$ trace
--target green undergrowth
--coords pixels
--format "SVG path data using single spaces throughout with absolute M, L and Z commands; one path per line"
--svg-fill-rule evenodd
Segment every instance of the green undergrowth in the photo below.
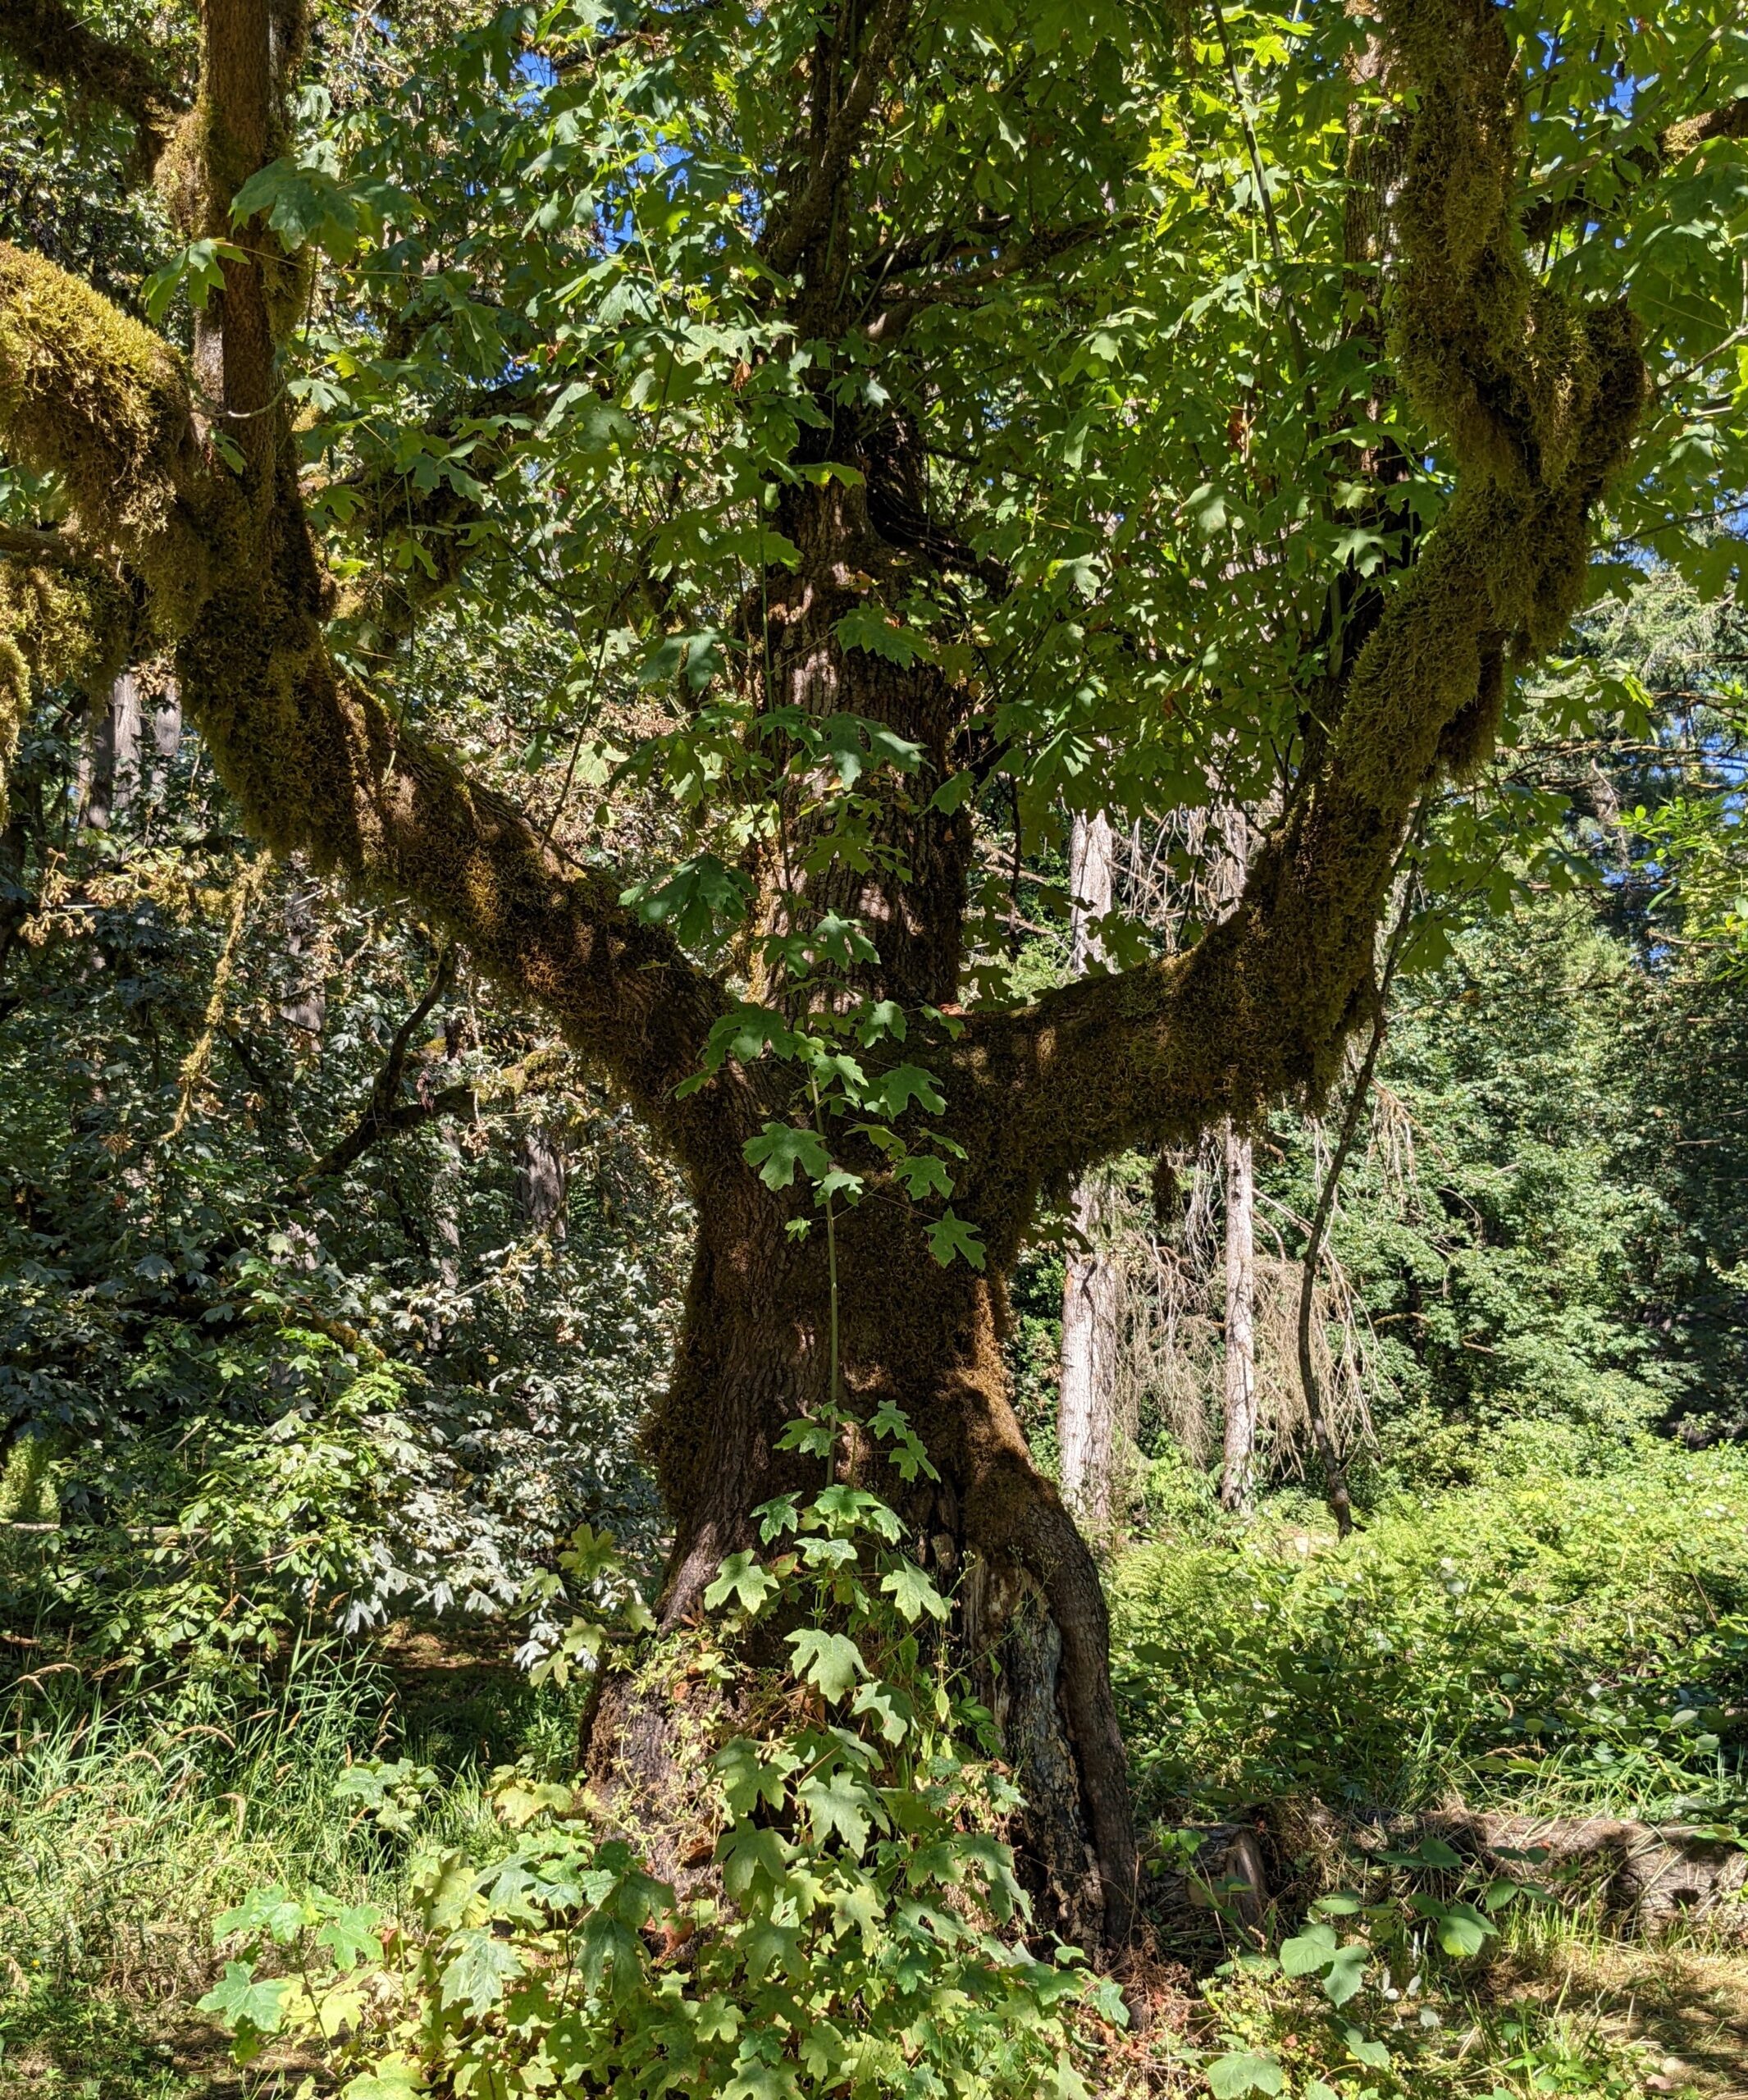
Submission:
M 1745 1829 L 1742 1722 L 1748 1704 L 1748 1461 L 1647 1445 L 1605 1469 L 1531 1468 L 1371 1510 L 1354 1540 L 1338 1545 L 1305 1497 L 1277 1499 L 1244 1524 L 1185 1504 L 1174 1527 L 1111 1570 L 1116 1670 L 1151 1858 L 1170 1866 L 1179 1828 L 1252 1806 L 1320 1800 L 1352 1816 L 1454 1801 L 1568 1814 L 1595 1809 Z M 271 2100 L 336 2092 L 355 2070 L 285 2036 L 241 2069 L 197 2002 L 236 1971 L 235 1929 L 215 1943 L 214 1921 L 275 1891 L 317 1907 L 310 1937 L 367 1915 L 422 1947 L 432 1859 L 500 1874 L 505 1841 L 501 1767 L 519 1765 L 518 1787 L 571 1776 L 581 1690 L 532 1687 L 505 1664 L 427 1633 L 373 1654 L 313 1645 L 269 1678 L 193 1685 L 91 1674 L 39 1658 L 0 1691 L 0 2093 L 12 2100 Z M 1166 1985 L 1166 2016 L 1079 2060 L 1091 2091 L 1291 2100 L 1533 2100 L 1544 2093 L 1629 2100 L 1748 2094 L 1748 1965 L 1721 1933 L 1700 1927 L 1662 1947 L 1622 1943 L 1591 1912 L 1526 1895 L 1465 1871 L 1433 1856 L 1321 1861 L 1256 1932 L 1210 1913 L 1199 1944 L 1162 1946 L 1194 1974 Z M 764 2001 L 774 1979 L 728 1945 L 722 1989 Z M 536 1928 L 516 1919 L 479 1946 L 541 1958 Z M 535 1819 L 513 1842 L 568 1852 L 571 1825 Z M 735 1570 L 723 1611 L 755 1609 L 751 1564 Z M 832 1839 L 815 1874 L 846 1872 Z M 833 1942 L 832 1988 L 850 1989 Z M 494 2012 L 468 2016 L 490 2040 Z
M 1353 1812 L 1415 1808 L 1451 1798 L 1539 1810 L 1590 1809 L 1748 1829 L 1744 1709 L 1748 1706 L 1748 1458 L 1732 1449 L 1696 1452 L 1645 1443 L 1610 1468 L 1583 1475 L 1542 1467 L 1479 1486 L 1389 1501 L 1340 1545 L 1303 1499 L 1143 1546 L 1120 1561 L 1111 1578 L 1116 1675 L 1134 1768 L 1144 1803 L 1155 1815 L 1308 1796 Z
M 504 1667 L 429 1666 L 415 1646 L 408 1667 L 327 1646 L 299 1649 L 275 1678 L 188 1684 L 89 1676 L 71 1665 L 47 1665 L 15 1678 L 0 1697 L 0 2092 L 16 2100 L 175 2100 L 188 2093 L 237 2092 L 220 2039 L 191 2009 L 216 1972 L 211 1920 L 265 1879 L 313 1880 L 392 1911 L 401 1898 L 412 1851 L 432 1842 L 470 1854 L 488 1840 L 481 1773 L 509 1754 L 559 1769 L 575 1743 L 574 1701 L 532 1688 Z M 419 1778 L 417 1810 L 397 1828 L 335 1786 L 347 1767 L 372 1758 L 400 1760 Z
M 1248 1520 L 1224 1518 L 1193 1492 L 1179 1491 L 1172 1533 L 1136 1548 L 1111 1570 L 1115 1674 L 1156 1871 L 1184 1857 L 1184 1826 L 1259 1811 L 1277 1834 L 1317 1830 L 1261 1929 L 1210 1911 L 1191 2027 L 1201 2056 L 1191 2078 L 1221 2100 L 1285 2094 L 1289 2100 L 1531 2100 L 1545 2093 L 1620 2099 L 1748 2093 L 1748 1965 L 1729 1918 L 1687 1926 L 1662 1946 L 1623 1942 L 1593 1901 L 1577 1904 L 1529 1843 L 1506 1878 L 1469 1869 L 1435 1838 L 1363 1856 L 1305 1814 L 1320 1802 L 1354 1826 L 1389 1812 L 1463 1804 L 1547 1815 L 1600 1813 L 1704 1825 L 1730 1842 L 1748 1842 L 1748 1459 L 1728 1449 L 1696 1453 L 1645 1442 L 1602 1466 L 1513 1465 L 1501 1449 L 1487 1484 L 1384 1501 L 1344 1543 L 1303 1495 L 1278 1497 Z

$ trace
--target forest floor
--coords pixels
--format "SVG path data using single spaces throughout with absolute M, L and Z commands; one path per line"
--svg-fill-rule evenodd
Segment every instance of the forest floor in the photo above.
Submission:
M 1282 1500 L 1241 1531 L 1192 1509 L 1111 1571 L 1119 1676 L 1140 1801 L 1158 1860 L 1183 1861 L 1172 1832 L 1221 1819 L 1265 1828 L 1271 1909 L 1254 1932 L 1206 1909 L 1191 1929 L 1175 2026 L 1193 2046 L 1153 2065 L 1153 2089 L 1206 2093 L 1198 2062 L 1222 2048 L 1260 2050 L 1284 2067 L 1290 2100 L 1312 2089 L 1388 2100 L 1535 2100 L 1550 2093 L 1623 2100 L 1748 2100 L 1748 1954 L 1740 1901 L 1657 1940 L 1632 1937 L 1598 1880 L 1502 1907 L 1483 1950 L 1460 1963 L 1429 1954 L 1409 1879 L 1367 1866 L 1367 1915 L 1382 1964 L 1417 1979 L 1376 2016 L 1393 2021 L 1391 2069 L 1368 2072 L 1330 2053 L 1341 2021 L 1308 1978 L 1291 1981 L 1267 1951 L 1302 1927 L 1308 1903 L 1358 1870 L 1280 1838 L 1310 1802 L 1351 1830 L 1459 1802 L 1566 1818 L 1599 1811 L 1733 1834 L 1748 1828 L 1738 1763 L 1748 1673 L 1748 1466 L 1725 1455 L 1657 1453 L 1598 1481 L 1536 1474 L 1380 1508 L 1359 1538 L 1338 1548 L 1303 1500 Z M 270 1696 L 117 1694 L 68 1669 L 40 1668 L 11 1687 L 0 1774 L 0 2097 L 20 2100 L 290 2100 L 319 2067 L 270 2052 L 241 2073 L 195 2004 L 217 1973 L 211 1920 L 251 1888 L 274 1882 L 392 1903 L 414 1843 L 482 1848 L 491 1841 L 483 1776 L 518 1758 L 559 1773 L 575 1755 L 577 1698 L 533 1689 L 489 1641 L 404 1632 L 372 1657 L 311 1650 Z M 349 1760 L 399 1756 L 424 1795 L 414 1828 L 392 1842 L 334 1796 L 334 1776 Z

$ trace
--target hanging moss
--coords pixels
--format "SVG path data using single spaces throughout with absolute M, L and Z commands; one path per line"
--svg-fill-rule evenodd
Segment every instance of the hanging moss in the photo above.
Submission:
M 7 773 L 36 684 L 71 683 L 92 692 L 102 688 L 126 664 L 139 624 L 132 603 L 114 579 L 95 568 L 73 571 L 0 559 L 0 824 L 6 819 Z

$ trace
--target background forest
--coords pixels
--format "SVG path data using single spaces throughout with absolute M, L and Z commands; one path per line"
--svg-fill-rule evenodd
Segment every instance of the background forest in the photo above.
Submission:
M 677 1520 L 664 1416 L 701 1219 L 698 1181 L 561 1014 L 507 984 L 416 884 L 352 880 L 328 846 L 262 842 L 176 660 L 138 625 L 125 662 L 33 660 L 0 832 L 0 2093 L 41 2099 L 1212 2093 L 1212 2100 L 1748 2095 L 1748 644 L 1737 566 L 1748 352 L 1739 324 L 1747 161 L 1738 126 L 1632 282 L 1663 320 L 1662 450 L 1603 520 L 1576 624 L 1536 641 L 1492 749 L 1405 805 L 1364 978 L 1327 1085 L 1102 1162 L 1047 1188 L 1024 1233 L 998 1335 L 1029 1449 L 1080 1520 L 1111 1615 L 1111 1672 L 1135 1800 L 1140 1914 L 1108 1974 L 1042 1924 L 1026 1879 L 1020 1699 L 1005 1663 L 965 1659 L 990 1586 L 952 1538 L 915 1557 L 868 1487 L 937 1476 L 903 1411 L 882 1408 L 836 1474 L 839 1240 L 831 1239 L 831 1370 L 783 1447 L 826 1484 L 755 1510 L 765 1559 L 714 1565 L 675 1646 L 641 1648 Z M 828 1140 L 896 1160 L 942 1272 L 982 1273 L 929 1070 L 849 1052 L 1185 953 L 1243 914 L 1247 881 L 1315 756 L 1293 592 L 1349 608 L 1406 572 L 1454 477 L 1426 444 L 1285 523 L 1271 415 L 1334 458 L 1331 400 L 1395 431 L 1378 298 L 1334 277 L 1283 298 L 1282 224 L 1309 247 L 1333 179 L 1303 139 L 1329 131 L 1316 97 L 1370 48 L 1295 74 L 1298 16 L 1232 11 L 1154 48 L 1047 10 L 1014 79 L 1040 98 L 1023 141 L 990 89 L 990 135 L 1025 166 L 1066 148 L 1046 132 L 1057 68 L 1107 111 L 1075 179 L 1108 203 L 1134 148 L 1159 225 L 1211 201 L 1139 290 L 1113 245 L 1002 244 L 1011 231 L 979 203 L 971 276 L 942 300 L 981 331 L 918 384 L 932 501 L 965 526 L 876 518 L 886 541 L 935 564 L 842 619 L 839 655 L 876 667 L 859 703 L 768 762 L 774 622 L 765 541 L 840 471 L 804 455 L 813 397 L 789 332 L 729 321 L 711 275 L 749 210 L 705 117 L 739 75 L 715 48 L 670 75 L 705 6 L 644 16 L 316 10 L 309 76 L 248 222 L 309 254 L 302 306 L 277 353 L 326 562 L 349 593 L 335 660 L 489 792 L 522 811 L 547 862 L 745 990 L 729 1020 L 824 1011 L 810 1107 L 752 1139 L 811 1259 L 862 1188 Z M 94 285 L 197 361 L 236 251 L 135 180 L 140 117 L 33 60 L 28 8 L 0 36 L 0 235 Z M 880 678 L 935 665 L 991 701 L 975 758 L 947 771 L 965 865 L 964 1006 L 877 1002 L 852 911 L 784 984 L 774 957 L 805 945 L 780 911 L 760 920 L 773 833 L 822 883 L 883 867 Z M 605 1682 L 628 1678 L 686 1714 L 744 1682 L 728 1741 L 679 1737 L 715 1819 L 679 1860 L 683 1915 L 583 1770 Z M 1547 31 L 1577 107 L 1628 112 L 1617 22 Z M 64 512 L 54 476 L 0 456 L 0 560 L 23 565 Z M 1139 404 L 1200 388 L 1157 544 Z M 91 11 L 106 34 L 147 27 L 155 65 L 194 63 L 192 16 Z M 1560 235 L 1604 208 L 1581 194 L 1540 243 L 1582 290 L 1616 267 Z M 885 404 L 883 320 L 853 344 L 856 414 Z M 1681 17 L 1740 94 L 1741 33 Z M 945 264 L 926 241 L 885 249 L 887 276 Z

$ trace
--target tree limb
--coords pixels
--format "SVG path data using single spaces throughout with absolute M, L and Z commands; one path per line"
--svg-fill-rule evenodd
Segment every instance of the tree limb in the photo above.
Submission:
M 403 1104 L 399 1098 L 408 1055 L 414 1034 L 454 984 L 457 952 L 452 942 L 443 947 L 427 990 L 392 1037 L 386 1054 L 373 1082 L 369 1100 L 349 1130 L 317 1160 L 299 1178 L 303 1185 L 340 1174 L 390 1130 L 426 1120 L 437 1110 L 424 1103 Z M 468 1098 L 472 1089 L 446 1089 Z M 401 1119 L 408 1108 L 416 1111 L 409 1122 Z
M 1748 97 L 1740 98 L 1714 111 L 1699 113 L 1668 126 L 1648 144 L 1617 154 L 1605 151 L 1598 159 L 1618 161 L 1633 170 L 1637 179 L 1632 184 L 1617 183 L 1615 197 L 1604 205 L 1583 183 L 1565 196 L 1540 198 L 1527 207 L 1522 220 L 1524 238 L 1530 245 L 1540 245 L 1567 225 L 1592 219 L 1605 219 L 1622 199 L 1705 145 L 1715 140 L 1748 139 Z
M 802 193 L 775 223 L 764 249 L 764 258 L 776 272 L 787 276 L 801 260 L 829 211 L 865 127 L 891 58 L 909 21 L 912 0 L 879 0 L 866 44 L 841 103 L 832 117 Z
M 121 112 L 135 124 L 142 158 L 149 169 L 162 155 L 180 106 L 148 59 L 126 45 L 96 34 L 61 0 L 0 0 L 0 47 L 37 75 Z
M 243 477 L 203 458 L 185 378 L 171 349 L 80 281 L 39 258 L 0 245 L 0 441 L 22 464 L 59 473 L 72 494 L 82 539 L 121 558 L 144 584 L 156 624 L 179 639 L 177 665 L 185 703 L 253 832 L 281 855 L 297 850 L 376 893 L 412 900 L 468 949 L 486 973 L 546 1012 L 689 1164 L 740 1162 L 740 1144 L 761 1120 L 747 1083 L 731 1071 L 682 1102 L 674 1090 L 699 1071 L 708 1031 L 728 1003 L 721 986 L 687 958 L 669 934 L 619 902 L 623 879 L 610 865 L 568 870 L 513 801 L 481 783 L 335 671 L 323 636 L 330 594 L 297 497 L 294 454 L 281 405 L 258 418 L 272 450 Z
M 1181 1142 L 1225 1116 L 1244 1125 L 1272 1098 L 1326 1097 L 1338 1073 L 1347 1036 L 1365 1013 L 1376 929 L 1412 810 L 1442 766 L 1472 767 L 1486 756 L 1504 701 L 1508 657 L 1524 661 L 1554 645 L 1582 599 L 1591 504 L 1629 455 L 1646 387 L 1636 327 L 1624 308 L 1569 305 L 1530 279 L 1512 206 L 1518 144 L 1515 52 L 1492 0 L 1381 0 L 1384 24 L 1407 83 L 1419 92 L 1399 204 L 1403 257 L 1394 296 L 1399 367 L 1419 411 L 1454 454 L 1458 491 L 1358 651 L 1325 742 L 1254 862 L 1237 910 L 1187 953 L 1118 975 L 1079 979 L 1020 1011 L 971 1016 L 956 1042 L 941 1045 L 955 1133 L 972 1157 L 965 1192 L 997 1265 L 1012 1257 L 1040 1191 L 1062 1192 L 1088 1167 L 1124 1147 Z M 1458 228 L 1446 213 L 1457 187 L 1471 200 L 1495 200 Z M 1540 346 L 1562 345 L 1556 372 Z
M 1083 248 L 1113 232 L 1132 231 L 1139 222 L 1131 214 L 1079 221 L 1071 226 L 1040 229 L 1025 240 L 1014 244 L 983 267 L 942 277 L 886 297 L 881 312 L 864 326 L 863 334 L 870 343 L 895 340 L 921 313 L 933 306 L 974 304 L 1011 278 Z

